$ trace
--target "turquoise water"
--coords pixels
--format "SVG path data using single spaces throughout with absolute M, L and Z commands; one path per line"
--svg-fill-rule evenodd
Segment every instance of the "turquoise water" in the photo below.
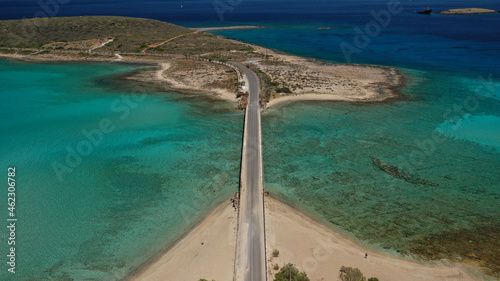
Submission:
M 306 102 L 283 104 L 262 113 L 266 189 L 368 244 L 387 251 L 431 259 L 447 258 L 456 261 L 472 261 L 500 272 L 500 152 L 499 138 L 500 126 L 500 51 L 500 14 L 460 17 L 414 15 L 413 10 L 427 8 L 428 0 L 401 1 L 404 9 L 359 52 L 351 56 L 351 62 L 397 66 L 404 69 L 411 80 L 403 92 L 405 99 L 385 103 L 359 104 L 340 102 Z M 9 165 L 17 165 L 19 186 L 19 229 L 20 279 L 63 280 L 68 277 L 108 280 L 119 279 L 167 247 L 219 201 L 231 195 L 237 188 L 242 116 L 225 104 L 170 94 L 151 93 L 134 108 L 122 102 L 111 108 L 117 97 L 128 94 L 133 86 L 115 78 L 137 66 L 94 64 L 28 64 L 3 61 L 0 68 L 3 132 L 0 138 L 3 170 Z M 234 25 L 238 24 L 265 25 L 267 29 L 219 31 L 221 35 L 304 56 L 345 64 L 346 58 L 339 47 L 343 42 L 353 44 L 358 32 L 374 19 L 371 12 L 384 10 L 388 1 L 243 1 L 225 12 L 222 23 L 211 1 L 143 1 L 127 0 L 102 3 L 69 3 L 60 9 L 58 16 L 105 14 L 147 17 L 194 26 Z M 55 161 L 64 164 L 70 152 L 86 139 L 81 130 L 93 131 L 105 117 L 116 127 L 104 136 L 100 143 L 59 181 L 53 167 Z M 500 10 L 500 2 L 493 0 L 443 0 L 431 5 L 434 11 L 475 6 Z M 39 10 L 39 5 L 23 0 L 16 7 L 10 6 L 0 12 L 2 18 L 30 17 Z M 411 180 L 388 174 L 377 167 L 373 158 L 396 167 L 411 175 Z M 128 107 L 131 113 L 122 119 Z
M 406 71 L 411 78 L 409 85 L 404 91 L 407 99 L 390 101 L 386 103 L 360 104 L 340 102 L 295 102 L 272 108 L 263 114 L 264 162 L 266 189 L 366 243 L 388 252 L 434 259 L 447 258 L 459 261 L 466 255 L 474 255 L 487 262 L 481 264 L 494 268 L 498 265 L 500 201 L 500 162 L 499 115 L 500 101 L 492 97 L 500 95 L 499 91 L 490 93 L 483 89 L 477 94 L 470 81 L 479 80 L 472 77 L 462 77 L 430 71 Z M 419 184 L 389 175 L 375 165 L 372 157 L 394 166 L 430 184 Z M 493 81 L 491 88 L 498 89 L 499 81 Z M 463 237 L 473 236 L 474 244 Z M 455 112 L 456 107 L 464 110 Z
M 217 31 L 213 33 L 287 52 L 331 62 L 349 62 L 393 66 L 403 70 L 409 78 L 408 85 L 402 90 L 403 99 L 383 103 L 361 104 L 326 102 L 301 102 L 284 104 L 266 111 L 262 116 L 266 189 L 365 243 L 393 254 L 436 260 L 444 258 L 487 267 L 500 277 L 500 161 L 500 58 L 499 45 L 500 14 L 450 17 L 439 15 L 423 16 L 413 14 L 413 10 L 428 7 L 424 1 L 402 2 L 403 10 L 398 14 L 393 14 L 389 23 L 356 52 L 347 57 L 342 50 L 342 44 L 356 45 L 366 26 L 375 20 L 372 14 L 385 10 L 386 1 L 359 1 L 345 3 L 292 1 L 286 9 L 273 1 L 263 17 L 251 19 L 252 12 L 240 12 L 246 15 L 241 21 L 247 24 L 268 26 L 262 29 Z M 479 6 L 499 10 L 498 1 L 462 1 L 434 2 L 431 7 L 436 11 L 452 8 Z M 400 175 L 382 170 L 377 163 L 393 167 Z
M 493 115 L 486 115 L 474 116 L 466 113 L 460 120 L 448 121 L 443 122 L 439 128 L 439 131 L 443 134 L 456 138 L 464 140 L 468 140 L 482 145 L 491 147 L 494 150 L 500 150 L 500 136 L 497 131 L 500 126 L 500 118 Z
M 206 100 L 199 97 L 162 93 L 136 86 L 120 78 L 124 74 L 143 68 L 139 66 L 112 64 L 36 64 L 1 60 L 0 64 L 1 130 L 0 144 L 2 169 L 7 177 L 7 167 L 16 166 L 17 200 L 17 273 L 13 279 L 3 262 L 0 280 L 82 280 L 86 278 L 94 280 L 119 280 L 164 250 L 189 229 L 215 205 L 237 192 L 243 116 L 226 103 Z M 8 233 L 2 230 L 0 240 L 6 241 Z M 1 253 L 7 253 L 6 243 L 1 242 Z M 7 205 L 4 201 L 3 219 L 7 216 Z M 2 193 L 6 199 L 7 188 Z

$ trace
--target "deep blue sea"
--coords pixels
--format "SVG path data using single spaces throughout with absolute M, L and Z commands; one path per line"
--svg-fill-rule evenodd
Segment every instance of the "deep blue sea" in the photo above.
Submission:
M 249 1 L 59 1 L 59 6 L 42 7 L 35 0 L 0 1 L 0 19 L 28 18 L 45 13 L 57 16 L 114 15 L 152 18 L 192 27 L 206 26 L 263 25 L 264 29 L 221 31 L 217 34 L 298 55 L 339 63 L 357 63 L 395 66 L 407 76 L 407 84 L 401 91 L 404 99 L 362 105 L 342 102 L 300 102 L 283 104 L 265 111 L 262 117 L 266 189 L 372 247 L 394 254 L 417 258 L 468 261 L 468 257 L 478 257 L 481 265 L 500 270 L 500 45 L 500 14 L 460 16 L 417 15 L 412 12 L 430 7 L 436 11 L 453 8 L 476 7 L 500 10 L 500 1 L 477 1 L 359 1 Z M 166 248 L 217 203 L 237 191 L 242 115 L 223 102 L 215 103 L 198 98 L 186 99 L 182 95 L 151 92 L 124 121 L 109 106 L 120 96 L 128 93 L 133 85 L 109 82 L 141 67 L 103 64 L 36 64 L 2 61 L 0 65 L 1 129 L 5 133 L 1 135 L 2 168 L 16 164 L 24 183 L 19 195 L 25 203 L 19 207 L 25 220 L 19 253 L 24 254 L 24 273 L 11 280 L 27 280 L 39 276 L 52 280 L 65 278 L 106 280 L 119 279 Z M 110 118 L 116 127 L 61 185 L 52 172 L 53 160 L 64 161 L 68 153 L 67 144 L 76 149 L 84 128 L 91 131 L 102 118 Z M 418 184 L 388 175 L 375 166 L 373 158 L 397 167 L 430 184 Z M 179 210 L 190 210 L 189 216 L 179 217 Z

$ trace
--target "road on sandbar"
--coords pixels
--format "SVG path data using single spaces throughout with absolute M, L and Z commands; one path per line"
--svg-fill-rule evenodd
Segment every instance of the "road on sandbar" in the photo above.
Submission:
M 248 80 L 249 98 L 248 104 L 245 115 L 244 136 L 243 141 L 240 186 L 240 202 L 239 211 L 235 266 L 236 281 L 263 281 L 267 280 L 267 271 L 265 241 L 264 212 L 264 191 L 262 149 L 261 122 L 259 99 L 260 90 L 258 77 L 254 72 L 242 65 L 237 63 L 232 63 L 242 71 Z

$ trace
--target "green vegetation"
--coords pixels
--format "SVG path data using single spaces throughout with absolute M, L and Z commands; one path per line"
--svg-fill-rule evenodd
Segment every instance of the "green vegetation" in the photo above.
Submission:
M 115 38 L 120 41 L 119 47 L 115 47 L 113 44 L 102 47 L 99 51 L 113 51 L 118 50 L 128 52 L 137 51 L 146 42 L 161 42 L 176 36 L 192 32 L 191 29 L 160 21 L 147 19 L 109 16 L 84 16 L 82 17 L 40 18 L 34 19 L 14 20 L 0 21 L 0 47 L 35 48 L 39 48 L 46 44 L 54 42 L 70 42 L 94 39 L 102 39 L 110 37 Z
M 161 52 L 184 55 L 186 53 L 194 55 L 199 55 L 207 53 L 210 53 L 216 56 L 220 59 L 224 56 L 227 56 L 229 51 L 239 51 L 244 52 L 253 51 L 253 47 L 249 49 L 249 46 L 245 44 L 241 44 L 222 38 L 216 36 L 212 34 L 204 33 L 192 33 L 178 38 L 158 47 Z
M 255 53 L 252 46 L 209 33 L 197 32 L 191 29 L 165 22 L 149 19 L 109 16 L 82 16 L 78 17 L 42 18 L 0 21 L 0 47 L 13 48 L 43 48 L 49 50 L 75 50 L 86 51 L 103 43 L 108 42 L 95 52 L 118 52 L 139 53 L 145 51 L 149 53 L 156 53 L 173 54 L 189 56 L 202 56 L 210 59 L 222 61 L 243 61 L 251 57 L 262 57 L 260 53 Z
M 275 249 L 274 249 L 272 253 L 273 258 L 274 257 L 278 257 L 280 253 L 279 250 Z
M 288 94 L 293 92 L 287 87 L 280 87 L 282 88 L 277 88 L 276 91 L 278 93 L 286 93 Z
M 296 281 L 310 281 L 310 280 L 305 272 L 300 272 L 293 264 L 289 263 L 287 265 L 283 266 L 279 272 L 275 274 L 275 278 L 274 281 L 287 281 L 291 280 Z
M 220 54 L 214 54 L 210 55 L 200 56 L 204 58 L 212 61 L 213 60 L 224 62 L 227 62 L 228 60 L 228 59 L 224 57 L 219 55 Z M 188 55 L 194 55 L 196 54 L 192 52 Z M 185 55 L 187 55 L 186 53 Z
M 18 51 L 6 49 L 0 49 L 0 53 L 3 54 L 15 54 L 24 55 L 28 55 L 33 53 L 33 51 L 28 51 L 30 50 L 24 51 Z
M 364 277 L 361 271 L 357 268 L 348 267 L 342 266 L 340 270 L 340 272 L 339 277 L 341 281 L 366 281 L 366 277 Z M 378 281 L 378 278 L 373 277 L 368 279 L 368 281 Z
M 341 281 L 366 281 L 366 279 L 358 268 L 355 268 L 342 266 L 340 270 L 339 277 Z
M 273 82 L 269 75 L 264 72 L 260 69 L 257 68 L 252 65 L 246 65 L 246 66 L 257 74 L 261 82 L 260 84 L 261 90 L 260 100 L 263 101 L 267 102 L 270 100 L 271 94 L 273 91 Z

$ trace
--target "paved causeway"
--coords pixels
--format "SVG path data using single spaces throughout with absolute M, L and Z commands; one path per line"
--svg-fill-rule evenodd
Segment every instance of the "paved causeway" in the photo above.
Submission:
M 263 173 L 263 167 L 261 139 L 261 121 L 259 101 L 259 80 L 256 74 L 241 64 L 232 63 L 242 71 L 247 78 L 249 90 L 249 100 L 245 115 L 244 136 L 243 140 L 240 188 L 239 226 L 237 235 L 236 256 L 235 264 L 237 281 L 267 281 L 264 216 L 264 205 L 263 194 L 264 190 Z

